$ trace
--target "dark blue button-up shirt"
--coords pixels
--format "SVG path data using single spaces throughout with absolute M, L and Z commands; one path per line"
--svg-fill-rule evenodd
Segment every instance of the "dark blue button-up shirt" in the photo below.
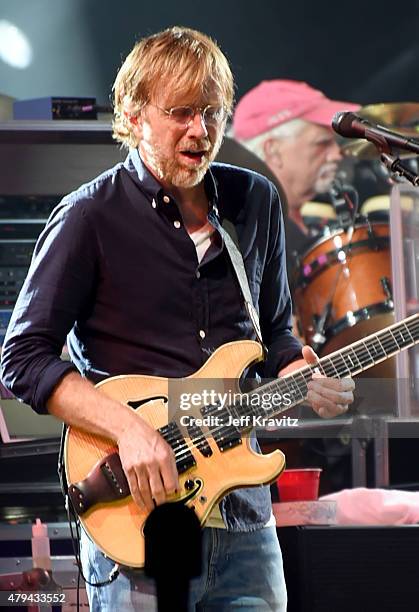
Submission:
M 161 186 L 143 165 L 137 150 L 132 150 L 126 160 L 64 198 L 54 211 L 38 241 L 28 275 L 17 302 L 4 343 L 2 357 L 2 381 L 15 395 L 42 414 L 53 388 L 69 370 L 75 369 L 94 382 L 119 374 L 141 374 L 174 377 L 188 376 L 199 368 L 216 348 L 229 341 L 254 337 L 253 327 L 248 318 L 235 274 L 220 235 L 199 265 L 194 243 L 184 228 L 180 211 L 172 197 L 168 198 Z M 209 221 L 216 227 L 225 217 L 235 225 L 254 303 L 260 314 L 262 334 L 270 355 L 262 371 L 265 376 L 275 376 L 278 370 L 300 356 L 301 347 L 290 332 L 291 310 L 284 255 L 284 234 L 278 195 L 272 184 L 256 173 L 223 164 L 213 164 L 205 179 L 205 186 L 210 203 Z M 224 520 L 231 530 L 248 530 L 264 525 L 270 514 L 269 495 L 266 487 L 236 491 L 225 498 L 221 505 Z M 66 340 L 72 362 L 62 360 L 59 355 Z

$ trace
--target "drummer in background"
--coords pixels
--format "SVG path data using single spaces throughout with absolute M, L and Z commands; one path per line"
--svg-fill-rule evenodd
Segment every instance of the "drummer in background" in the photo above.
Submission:
M 273 80 L 262 82 L 243 96 L 236 107 L 233 119 L 232 136 L 252 152 L 262 159 L 281 184 L 288 203 L 288 215 L 285 219 L 288 273 L 292 292 L 292 270 L 296 269 L 297 255 L 306 250 L 313 241 L 313 236 L 305 225 L 301 212 L 303 205 L 317 194 L 328 192 L 335 177 L 342 155 L 331 127 L 332 118 L 337 111 L 357 111 L 361 106 L 352 103 L 330 100 L 321 92 L 302 82 L 287 80 Z M 314 465 L 325 468 L 332 483 L 331 490 L 342 488 L 348 484 L 349 460 L 348 448 L 342 446 L 338 440 L 307 439 L 297 447 L 299 455 L 296 466 L 310 465 L 314 457 Z M 296 319 L 294 325 L 294 334 L 299 336 Z M 296 451 L 287 446 L 290 455 Z
M 361 107 L 352 103 L 330 100 L 320 91 L 303 82 L 288 80 L 272 80 L 262 82 L 243 96 L 236 107 L 233 120 L 233 137 L 262 159 L 282 185 L 288 204 L 288 217 L 285 222 L 287 241 L 287 255 L 289 272 L 292 267 L 291 254 L 303 251 L 308 245 L 310 241 L 307 228 L 304 224 L 301 212 L 303 204 L 312 199 L 315 194 L 325 192 L 329 189 L 337 171 L 342 155 L 331 128 L 331 122 L 335 113 L 342 110 L 355 111 Z

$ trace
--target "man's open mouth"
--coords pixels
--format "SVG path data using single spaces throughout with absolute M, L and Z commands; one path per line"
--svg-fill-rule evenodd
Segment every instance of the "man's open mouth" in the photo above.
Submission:
M 184 150 L 180 151 L 181 155 L 185 157 L 194 162 L 199 163 L 202 161 L 205 156 L 207 152 L 206 150 Z

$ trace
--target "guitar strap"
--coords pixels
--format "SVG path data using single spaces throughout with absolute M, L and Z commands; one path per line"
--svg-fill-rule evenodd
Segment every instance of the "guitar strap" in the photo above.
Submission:
M 238 238 L 236 229 L 232 222 L 224 218 L 221 225 L 218 228 L 222 236 L 236 275 L 241 291 L 249 318 L 252 323 L 256 336 L 263 349 L 265 359 L 267 355 L 267 349 L 263 341 L 260 325 L 259 315 L 254 305 L 244 264 L 243 258 L 239 248 Z

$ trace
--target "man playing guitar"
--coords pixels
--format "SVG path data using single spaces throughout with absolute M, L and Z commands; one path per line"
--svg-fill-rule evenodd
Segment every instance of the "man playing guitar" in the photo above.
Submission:
M 234 224 L 255 308 L 259 311 L 262 335 L 269 354 L 259 373 L 269 377 L 317 360 L 310 347 L 302 348 L 291 332 L 291 307 L 286 275 L 283 227 L 279 197 L 273 185 L 262 176 L 240 168 L 214 163 L 233 104 L 233 80 L 228 62 L 216 44 L 204 34 L 185 28 L 174 27 L 139 41 L 123 63 L 115 82 L 114 137 L 130 149 L 126 160 L 64 198 L 52 214 L 38 242 L 27 279 L 17 303 L 5 341 L 2 358 L 2 381 L 19 397 L 41 413 L 47 411 L 71 426 L 115 442 L 134 503 L 149 512 L 178 491 L 180 484 L 173 450 L 161 435 L 125 403 L 104 394 L 93 385 L 111 376 L 134 374 L 184 378 L 199 369 L 219 346 L 233 340 L 254 339 L 254 329 L 247 313 L 220 228 L 224 218 Z M 264 486 L 236 490 L 220 500 L 221 528 L 204 528 L 204 574 L 191 585 L 191 609 L 230 610 L 233 603 L 258 612 L 264 609 L 285 611 L 286 597 L 281 555 L 271 516 L 269 490 Z M 143 610 L 145 596 L 136 587 L 144 578 L 127 570 L 105 589 L 88 588 L 92 610 Z M 307 400 L 321 417 L 343 414 L 353 399 L 354 380 L 318 376 L 309 382 Z M 84 533 L 82 540 L 82 560 L 85 576 L 94 581 L 105 580 L 113 565 Z M 59 358 L 66 338 L 71 362 Z

